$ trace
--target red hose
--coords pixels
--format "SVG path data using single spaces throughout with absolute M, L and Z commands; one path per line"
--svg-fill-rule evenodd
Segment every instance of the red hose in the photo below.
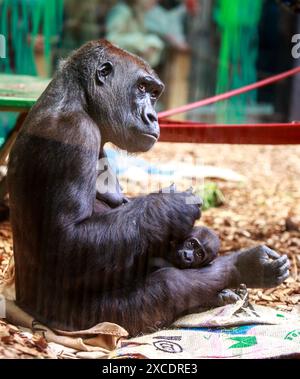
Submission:
M 199 107 L 204 106 L 218 102 L 244 93 L 258 88 L 272 84 L 272 83 L 280 81 L 288 77 L 300 73 L 300 66 L 292 69 L 276 75 L 272 76 L 268 78 L 246 86 L 218 95 L 205 99 L 185 105 L 180 107 L 158 113 L 158 117 L 161 119 L 191 110 Z

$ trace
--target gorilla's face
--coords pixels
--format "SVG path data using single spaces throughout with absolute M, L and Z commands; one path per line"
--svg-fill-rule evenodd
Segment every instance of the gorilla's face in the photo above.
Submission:
M 176 259 L 179 266 L 183 268 L 198 267 L 202 265 L 207 262 L 208 255 L 206 250 L 198 238 L 192 237 L 185 241 L 177 250 L 176 255 Z
M 163 84 L 148 64 L 141 59 L 114 46 L 109 43 L 109 49 L 103 48 L 99 53 L 97 64 L 94 65 L 94 70 L 90 79 L 88 79 L 89 84 L 87 93 L 88 99 L 89 112 L 100 128 L 102 139 L 106 142 L 111 142 L 120 148 L 132 152 L 143 152 L 150 149 L 159 137 L 159 126 L 156 112 L 154 108 L 157 100 L 161 94 L 164 88 Z

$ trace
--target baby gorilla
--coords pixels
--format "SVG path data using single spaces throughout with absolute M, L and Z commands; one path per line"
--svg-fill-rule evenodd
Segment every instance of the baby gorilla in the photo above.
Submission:
M 160 268 L 167 267 L 176 267 L 182 269 L 197 268 L 206 266 L 216 258 L 220 247 L 220 241 L 217 235 L 213 231 L 206 227 L 194 227 L 189 235 L 182 241 L 174 240 L 170 242 L 170 249 L 162 249 L 157 255 L 157 251 L 151 258 L 149 264 L 150 271 L 154 271 Z
M 220 247 L 220 241 L 215 232 L 206 227 L 194 227 L 189 236 L 181 243 L 175 242 L 171 242 L 171 258 L 166 259 L 176 267 L 182 269 L 198 268 L 206 266 L 210 263 L 217 257 Z M 237 290 L 224 289 L 218 293 L 218 306 L 222 306 L 234 303 L 244 298 L 247 294 L 247 287 L 242 283 Z M 204 311 L 206 308 L 199 307 L 198 311 Z
M 213 231 L 206 227 L 194 227 L 190 235 L 182 242 L 171 242 L 171 258 L 170 262 L 174 264 L 177 267 L 182 269 L 193 268 L 197 268 L 202 267 L 208 264 L 216 258 L 220 248 L 220 241 L 217 235 Z

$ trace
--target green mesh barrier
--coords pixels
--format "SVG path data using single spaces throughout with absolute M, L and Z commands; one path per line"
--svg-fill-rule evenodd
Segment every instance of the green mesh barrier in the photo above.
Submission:
M 256 64 L 258 49 L 258 26 L 261 14 L 263 0 L 218 0 L 215 12 L 215 17 L 220 33 L 221 38 L 218 67 L 216 92 L 220 93 L 249 84 L 257 80 L 256 69 Z M 247 106 L 256 102 L 256 92 L 252 91 L 248 93 L 231 99 L 217 105 L 217 121 L 226 123 L 239 122 L 245 121 Z
M 53 40 L 61 31 L 63 23 L 63 0 L 0 0 L 0 34 L 4 35 L 7 41 L 7 57 L 4 59 L 0 59 L 0 72 L 23 74 L 36 75 L 37 73 L 34 57 L 34 45 L 37 34 L 42 34 L 44 38 L 44 51 L 48 74 L 51 75 L 51 47 Z
M 60 34 L 63 23 L 63 14 L 64 0 L 0 0 L 0 34 L 4 35 L 6 39 L 6 58 L 0 60 L 0 72 L 15 74 L 37 75 L 37 70 L 35 62 L 34 51 L 35 40 L 38 34 L 42 34 L 44 38 L 44 53 L 46 65 L 46 71 L 50 77 L 52 66 L 52 53 L 51 48 L 55 42 L 54 38 Z M 17 114 L 9 112 L 0 112 L 0 147 L 5 141 L 7 135 L 15 123 Z

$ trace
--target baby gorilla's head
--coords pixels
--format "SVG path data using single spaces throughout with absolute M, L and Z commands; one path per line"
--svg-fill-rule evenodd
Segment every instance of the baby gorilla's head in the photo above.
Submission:
M 198 227 L 193 229 L 192 233 L 181 244 L 174 246 L 173 257 L 176 266 L 180 268 L 197 268 L 206 265 L 216 258 L 220 247 L 220 241 L 217 235 L 211 230 L 205 227 Z

